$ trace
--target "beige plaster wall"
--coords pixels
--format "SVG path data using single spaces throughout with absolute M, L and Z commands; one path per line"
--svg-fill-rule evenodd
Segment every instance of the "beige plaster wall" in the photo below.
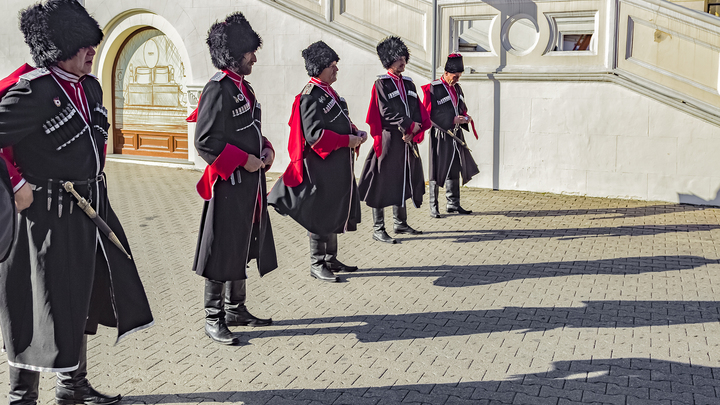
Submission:
M 622 86 L 588 77 L 587 81 L 569 81 L 554 76 L 543 80 L 473 80 L 467 74 L 462 81 L 472 115 L 476 118 L 480 140 L 470 138 L 468 143 L 482 170 L 469 186 L 660 200 L 719 204 L 720 172 L 714 153 L 720 149 L 720 131 L 719 127 Z M 190 69 L 186 84 L 200 89 L 214 72 L 204 40 L 206 31 L 213 22 L 236 10 L 243 11 L 264 40 L 253 74 L 248 78 L 256 89 L 263 107 L 263 130 L 279 151 L 275 171 L 282 171 L 290 161 L 287 155 L 288 119 L 293 98 L 308 81 L 300 51 L 312 42 L 323 39 L 341 56 L 339 80 L 334 87 L 348 101 L 352 118 L 359 127 L 366 129 L 365 118 L 371 87 L 377 75 L 385 73 L 375 55 L 295 17 L 283 13 L 259 1 L 248 0 L 195 2 L 190 0 L 143 2 L 132 0 L 87 0 L 88 8 L 109 31 L 124 16 L 135 13 L 160 16 L 153 24 L 171 24 L 178 47 L 185 49 Z M 0 36 L 8 46 L 1 48 L 0 75 L 7 74 L 30 58 L 17 27 L 17 13 L 13 11 L 0 17 Z M 8 10 L 17 10 L 32 3 L 28 1 L 8 1 Z M 589 64 L 598 68 L 607 68 L 606 59 L 589 57 Z M 357 174 L 370 147 L 369 141 L 362 149 L 356 170 Z M 431 79 L 409 71 L 419 87 Z M 427 147 L 427 143 L 421 145 L 421 152 L 427 166 Z M 585 0 L 588 5 L 598 5 L 597 0 Z M 112 63 L 110 51 L 107 60 L 95 64 Z

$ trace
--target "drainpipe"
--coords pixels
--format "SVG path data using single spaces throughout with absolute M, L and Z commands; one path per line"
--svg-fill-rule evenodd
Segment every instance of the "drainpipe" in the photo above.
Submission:
M 433 0 L 433 12 L 432 16 L 433 20 L 432 25 L 432 31 L 431 52 L 432 56 L 431 71 L 431 77 L 434 82 L 436 77 L 437 63 L 437 46 L 438 16 L 438 0 Z

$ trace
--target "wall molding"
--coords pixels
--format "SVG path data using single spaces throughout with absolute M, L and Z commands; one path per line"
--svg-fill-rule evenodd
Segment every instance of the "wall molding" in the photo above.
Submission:
M 677 109 L 713 125 L 720 126 L 720 107 L 706 103 L 667 87 L 617 67 L 618 55 L 615 55 L 612 65 L 614 69 L 598 69 L 598 66 L 588 66 L 586 71 L 547 71 L 521 72 L 506 68 L 501 72 L 476 72 L 466 73 L 463 77 L 463 81 L 484 81 L 488 80 L 507 81 L 555 81 L 578 82 L 602 82 L 615 84 Z M 688 23 L 692 23 L 696 28 L 716 32 L 718 25 L 717 18 L 662 0 L 608 0 L 611 13 L 607 20 L 619 18 L 620 6 L 624 3 L 660 14 L 665 17 Z M 356 31 L 317 15 L 312 14 L 283 0 L 259 0 L 326 31 L 330 32 L 351 43 L 374 54 L 376 45 L 374 40 Z M 407 68 L 427 78 L 432 77 L 431 64 L 412 58 Z M 444 16 L 443 9 L 451 6 L 472 5 L 484 3 L 479 1 L 439 0 L 439 15 Z M 613 28 L 617 41 L 627 40 L 618 36 L 617 29 L 621 26 L 616 21 Z M 618 52 L 617 45 L 613 39 L 607 52 Z M 354 21 L 372 29 L 378 28 L 355 18 Z M 713 90 L 704 86 L 700 87 L 693 82 L 695 86 L 705 91 Z M 558 0 L 535 0 L 541 4 Z M 600 21 L 596 16 L 596 31 Z M 702 43 L 703 46 L 711 47 L 713 45 Z M 653 71 L 658 71 L 657 67 L 653 67 Z M 666 75 L 673 76 L 669 71 Z
M 310 13 L 305 10 L 293 7 L 279 0 L 260 0 L 261 2 L 271 6 L 299 19 L 316 27 L 332 33 L 358 47 L 374 54 L 376 53 L 376 41 L 365 36 L 334 21 L 329 21 L 324 17 Z M 415 58 L 411 58 L 407 68 L 423 76 L 430 77 L 432 68 L 430 63 Z M 355 21 L 371 29 L 375 29 L 375 27 L 361 21 Z
M 713 125 L 720 126 L 720 109 L 703 102 L 689 98 L 670 89 L 627 72 L 615 71 L 596 71 L 598 72 L 575 73 L 513 73 L 501 72 L 497 73 L 469 74 L 463 75 L 462 81 L 486 81 L 490 80 L 505 81 L 550 81 L 573 82 L 602 82 L 615 84 L 682 111 Z

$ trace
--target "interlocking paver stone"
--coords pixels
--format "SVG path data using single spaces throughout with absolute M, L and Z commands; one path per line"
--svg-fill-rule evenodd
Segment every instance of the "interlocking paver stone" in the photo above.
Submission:
M 202 280 L 191 271 L 202 202 L 193 189 L 200 172 L 110 161 L 107 168 L 111 201 L 123 223 L 157 320 L 155 326 L 114 345 L 114 330 L 104 328 L 89 341 L 91 383 L 101 391 L 125 394 L 124 404 L 479 404 L 716 404 L 720 399 L 720 209 L 664 203 L 463 188 L 463 205 L 474 210 L 474 215 L 430 219 L 426 207 L 409 210 L 409 223 L 425 234 L 399 237 L 398 246 L 371 241 L 370 210 L 364 206 L 359 231 L 340 236 L 340 260 L 361 266 L 357 273 L 340 273 L 341 284 L 320 283 L 309 276 L 308 242 L 305 231 L 290 219 L 271 213 L 280 268 L 260 279 L 252 262 L 250 268 L 248 307 L 257 316 L 274 318 L 274 325 L 267 328 L 232 328 L 243 344 L 232 348 L 212 343 L 203 334 Z M 40 404 L 54 403 L 54 375 L 42 375 Z M 7 386 L 7 361 L 0 362 L 0 386 Z

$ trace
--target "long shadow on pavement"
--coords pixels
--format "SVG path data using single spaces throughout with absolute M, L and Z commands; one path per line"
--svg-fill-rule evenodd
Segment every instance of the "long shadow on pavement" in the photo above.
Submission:
M 582 215 L 592 215 L 597 216 L 591 219 L 610 219 L 633 218 L 657 215 L 699 211 L 718 207 L 684 204 L 661 204 L 657 205 L 634 207 L 603 208 L 595 209 L 581 209 L 543 210 L 490 211 L 474 212 L 473 215 L 496 215 L 516 218 L 527 217 L 577 216 Z
M 647 256 L 592 260 L 547 262 L 519 264 L 487 265 L 394 267 L 363 269 L 355 273 L 347 274 L 343 272 L 341 277 L 346 279 L 368 277 L 439 277 L 432 284 L 443 287 L 462 287 L 486 285 L 524 279 L 533 279 L 582 275 L 628 275 L 692 269 L 710 264 L 718 264 L 720 260 L 707 259 L 699 256 L 683 255 L 668 256 Z
M 714 224 L 710 225 L 698 224 L 691 225 L 653 225 L 606 227 L 573 228 L 563 229 L 552 228 L 548 229 L 523 229 L 489 230 L 437 231 L 430 231 L 418 236 L 400 239 L 404 241 L 410 241 L 426 239 L 452 239 L 456 243 L 480 242 L 542 238 L 560 238 L 560 240 L 568 240 L 592 237 L 652 236 L 669 233 L 688 232 L 705 232 L 720 229 L 720 225 Z
M 384 405 L 395 404 L 429 404 L 439 405 L 462 404 L 573 404 L 578 403 L 611 404 L 626 404 L 643 403 L 660 405 L 683 404 L 718 404 L 720 400 L 716 390 L 720 388 L 720 368 L 695 365 L 663 360 L 635 358 L 554 361 L 547 372 L 512 376 L 502 381 L 476 381 L 442 384 L 411 384 L 375 387 L 364 387 L 340 389 L 288 389 L 280 390 L 201 392 L 177 394 L 161 394 L 130 396 L 123 399 L 123 404 L 154 404 L 211 402 L 232 403 L 243 403 L 249 405 L 282 404 L 358 404 Z
M 484 334 L 513 331 L 521 333 L 540 332 L 556 329 L 571 328 L 627 328 L 694 324 L 720 321 L 720 302 L 712 301 L 586 301 L 582 307 L 507 307 L 500 309 L 413 313 L 388 315 L 357 315 L 286 320 L 277 320 L 273 325 L 279 328 L 244 330 L 239 337 L 243 340 L 247 339 L 309 335 L 340 334 L 353 334 L 362 343 Z

